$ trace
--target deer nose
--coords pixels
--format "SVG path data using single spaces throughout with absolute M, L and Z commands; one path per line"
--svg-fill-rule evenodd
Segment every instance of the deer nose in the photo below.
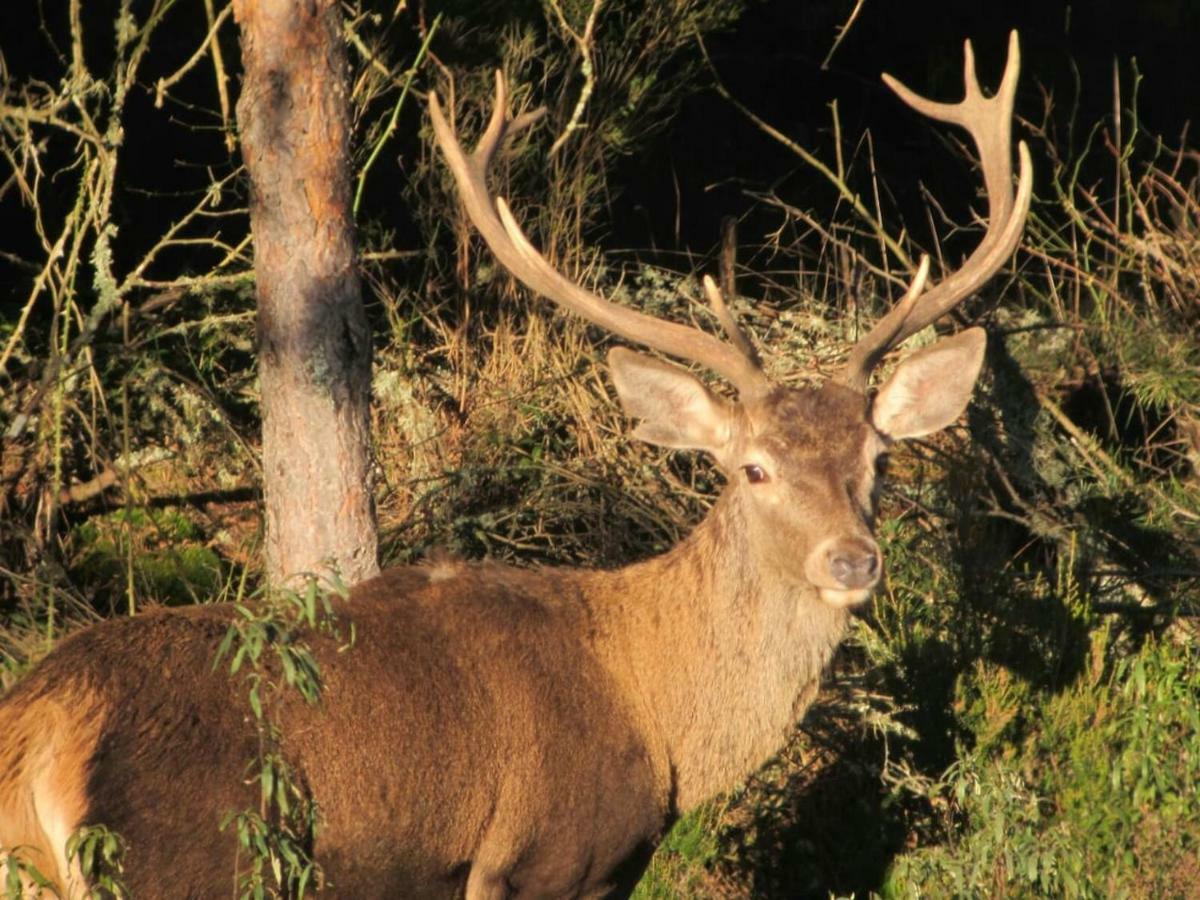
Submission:
M 827 563 L 830 576 L 843 588 L 849 590 L 870 588 L 875 584 L 880 574 L 880 553 L 878 547 L 874 542 L 861 538 L 851 538 L 839 541 L 827 550 Z

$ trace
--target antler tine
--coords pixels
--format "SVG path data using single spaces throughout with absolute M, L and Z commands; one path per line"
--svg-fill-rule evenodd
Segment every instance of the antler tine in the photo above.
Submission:
M 988 203 L 989 225 L 984 237 L 962 267 L 920 297 L 895 306 L 855 347 L 839 380 L 860 390 L 865 388 L 871 372 L 888 350 L 947 313 L 986 282 L 1018 246 L 1032 196 L 1032 165 L 1029 151 L 1024 141 L 1018 143 L 1019 173 L 1015 198 L 1012 186 L 1011 147 L 1012 116 L 1020 62 L 1018 35 L 1015 30 L 1010 34 L 1008 58 L 1000 86 L 994 97 L 985 97 L 976 76 L 973 49 L 970 41 L 965 42 L 964 55 L 965 97 L 958 103 L 939 103 L 920 96 L 887 74 L 882 78 L 906 104 L 930 118 L 967 128 L 979 153 Z
M 508 117 L 506 84 L 501 72 L 496 73 L 496 99 L 491 118 L 474 152 L 468 158 L 448 124 L 435 94 L 430 94 L 430 114 L 436 139 L 454 176 L 466 211 L 500 264 L 527 287 L 612 333 L 676 357 L 697 362 L 729 380 L 743 397 L 761 394 L 769 388 L 766 378 L 752 356 L 706 332 L 621 307 L 580 286 L 557 271 L 529 241 L 501 197 L 493 199 L 486 186 L 487 172 L 495 152 L 505 136 L 527 126 L 544 114 L 544 108 L 512 119 Z
M 443 113 L 436 93 L 431 91 L 429 95 L 430 115 L 436 139 L 459 187 L 459 194 L 470 218 L 479 230 L 490 247 L 505 244 L 506 236 L 486 191 L 486 175 L 496 151 L 506 136 L 513 134 L 537 121 L 546 111 L 544 106 L 526 113 L 514 120 L 509 118 L 507 112 L 507 89 L 502 73 L 496 72 L 496 103 L 489 121 L 472 154 L 468 156 L 455 138 Z
M 741 329 L 731 311 L 725 302 L 723 293 L 710 276 L 706 274 L 702 280 L 706 295 L 717 319 L 727 336 L 740 353 L 748 358 L 757 366 L 761 366 L 761 362 L 757 352 L 745 331 Z
M 926 286 L 930 268 L 930 257 L 923 253 L 917 273 L 903 297 L 875 326 L 867 337 L 859 341 L 852 350 L 839 380 L 848 386 L 861 391 L 865 390 L 869 376 L 887 350 L 899 342 L 897 336 Z

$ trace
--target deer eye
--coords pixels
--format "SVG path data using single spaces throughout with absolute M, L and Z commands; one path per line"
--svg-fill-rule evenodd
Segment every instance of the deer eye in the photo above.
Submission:
M 742 467 L 748 482 L 752 484 L 756 484 L 765 482 L 769 479 L 766 472 L 761 466 L 754 464 L 749 464 Z

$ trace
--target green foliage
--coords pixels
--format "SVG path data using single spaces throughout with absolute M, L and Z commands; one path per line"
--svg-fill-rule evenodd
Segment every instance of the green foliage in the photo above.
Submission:
M 976 700 L 965 703 L 964 726 L 981 740 L 954 763 L 933 790 L 935 797 L 953 810 L 958 823 L 947 842 L 899 857 L 887 881 L 885 896 L 939 896 L 1180 897 L 1190 893 L 1200 872 L 1200 811 L 1194 801 L 1200 773 L 1200 657 L 1191 645 L 1149 640 L 1139 651 L 1114 659 L 1104 631 L 1097 631 L 1087 672 L 1067 690 L 1018 696 L 1005 669 L 981 664 L 958 688 L 991 701 L 984 710 Z M 1016 709 L 1027 716 L 1019 734 L 1009 733 L 1011 718 Z
M 5 879 L 0 888 L 0 900 L 27 900 L 27 898 L 58 897 L 58 893 L 48 878 L 17 852 L 22 848 L 0 848 L 0 866 L 4 869 Z M 28 893 L 27 887 L 33 888 L 33 894 Z
M 269 897 L 303 898 L 306 892 L 319 886 L 322 872 L 311 856 L 310 848 L 317 829 L 317 809 L 301 796 L 293 796 L 294 805 L 287 808 L 277 807 L 279 816 L 289 824 L 283 825 L 265 820 L 258 812 L 247 810 L 228 814 L 222 821 L 222 830 L 232 826 L 236 832 L 240 849 L 238 868 L 238 898 L 260 900 Z M 294 792 L 290 769 L 282 766 L 278 771 L 280 782 L 288 788 L 278 788 L 271 801 L 277 803 Z M 262 762 L 264 768 L 271 764 L 265 758 Z
M 314 705 L 320 701 L 321 683 L 320 669 L 305 636 L 325 634 L 340 640 L 331 595 L 346 596 L 346 586 L 337 583 L 328 591 L 321 590 L 312 578 L 302 591 L 276 590 L 252 605 L 240 605 L 214 657 L 214 668 L 226 662 L 231 678 L 240 674 L 248 689 L 247 699 L 259 737 L 257 758 L 248 762 L 247 781 L 259 785 L 259 808 L 231 811 L 222 818 L 221 829 L 233 828 L 239 844 L 238 897 L 256 900 L 267 897 L 302 898 L 309 890 L 321 887 L 322 873 L 311 852 L 320 823 L 320 810 L 298 779 L 281 749 L 281 734 L 275 711 L 284 690 L 296 691 L 307 704 Z
M 102 825 L 83 826 L 67 841 L 66 854 L 68 860 L 77 862 L 83 880 L 89 887 L 88 900 L 124 900 L 131 895 L 122 880 L 125 844 L 121 837 Z
M 321 590 L 315 579 L 309 578 L 302 592 L 285 589 L 272 590 L 252 604 L 236 604 L 237 618 L 232 621 L 217 651 L 214 661 L 214 669 L 228 658 L 229 674 L 236 675 L 246 666 L 245 680 L 251 685 L 251 700 L 257 719 L 262 717 L 261 689 L 264 685 L 273 692 L 280 686 L 264 678 L 270 650 L 282 674 L 283 685 L 299 692 L 309 704 L 316 704 L 320 698 L 319 667 L 308 646 L 299 638 L 304 630 L 336 634 L 336 618 L 333 611 L 331 595 L 346 596 L 347 588 L 341 582 L 330 585 L 330 593 Z
M 112 591 L 112 585 L 120 585 L 131 561 L 131 576 L 139 596 L 152 598 L 167 604 L 193 603 L 216 594 L 224 581 L 222 561 L 216 552 L 207 545 L 193 521 L 176 509 L 150 509 L 134 507 L 90 518 L 73 529 L 69 536 L 78 558 L 72 565 L 72 571 L 79 585 L 100 595 Z M 109 602 L 116 606 L 116 598 L 109 597 Z
M 88 888 L 85 896 L 90 900 L 127 900 L 129 893 L 122 880 L 125 845 L 121 837 L 102 825 L 84 825 L 69 837 L 65 849 L 68 864 L 75 866 Z M 17 852 L 22 848 L 0 848 L 0 866 L 4 871 L 4 882 L 0 886 L 0 897 L 4 900 L 30 900 L 34 898 L 62 896 L 50 880 L 23 856 Z

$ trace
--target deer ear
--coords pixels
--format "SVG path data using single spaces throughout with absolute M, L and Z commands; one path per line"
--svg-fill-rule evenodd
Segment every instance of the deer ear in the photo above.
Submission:
M 613 348 L 607 356 L 614 383 L 623 408 L 628 415 L 642 420 L 633 433 L 635 437 L 659 446 L 680 449 L 700 449 L 720 457 L 730 442 L 734 418 L 733 407 L 730 402 L 714 394 L 701 382 L 681 368 L 623 348 Z
M 946 427 L 959 417 L 967 405 L 982 364 L 986 342 L 985 332 L 979 328 L 971 328 L 952 337 L 941 340 L 904 359 L 873 400 L 871 411 L 872 424 L 878 431 L 894 440 L 926 435 Z

